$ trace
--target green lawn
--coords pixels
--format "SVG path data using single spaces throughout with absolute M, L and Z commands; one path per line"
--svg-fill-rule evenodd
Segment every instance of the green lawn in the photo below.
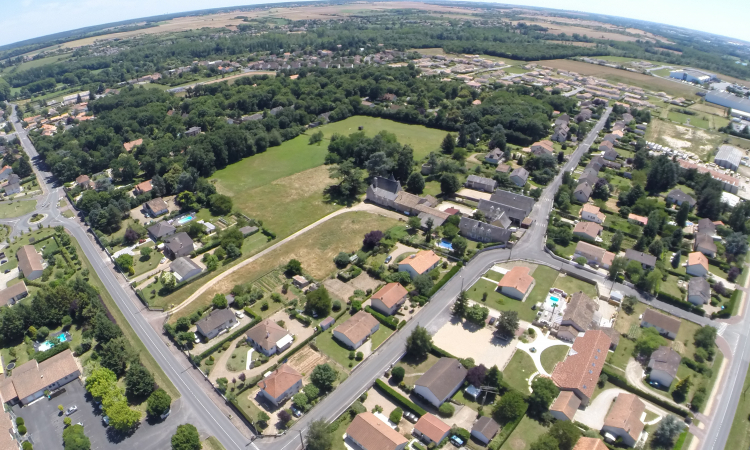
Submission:
M 611 353 L 608 353 L 607 362 L 625 371 L 629 359 L 632 355 L 635 345 L 634 341 L 621 337 L 617 347 L 615 351 Z
M 517 350 L 503 371 L 505 381 L 512 387 L 525 394 L 530 394 L 528 383 L 528 379 L 532 374 L 536 372 L 536 368 L 532 359 L 526 352 Z
M 525 416 L 519 423 L 510 436 L 500 448 L 500 450 L 528 450 L 533 443 L 547 431 L 547 428 L 536 421 L 527 416 Z
M 218 439 L 212 436 L 202 442 L 202 446 L 204 450 L 227 450 L 221 444 L 218 440 Z
M 597 290 L 596 285 L 580 280 L 571 276 L 565 276 L 559 275 L 553 285 L 553 287 L 561 289 L 569 295 L 581 291 L 591 298 L 597 297 Z
M 677 284 L 678 278 L 671 274 L 667 276 L 667 281 L 660 283 L 660 290 L 674 296 L 678 298 L 683 298 L 685 294 L 681 292 Z
M 525 302 L 529 308 L 538 302 L 544 301 L 549 290 L 553 285 L 557 277 L 559 272 L 547 266 L 540 265 L 533 272 L 532 276 L 535 280 L 535 285 Z
M 405 368 L 405 376 L 404 380 L 406 384 L 413 385 L 418 380 L 420 376 L 432 367 L 440 359 L 432 354 L 428 354 L 426 358 L 422 360 L 415 360 L 408 356 L 406 356 L 395 365 Z
M 530 71 L 522 68 L 523 67 L 515 66 L 510 66 L 512 67 L 508 67 L 501 69 L 504 71 L 509 74 L 521 74 L 529 72 Z
M 254 421 L 257 421 L 258 415 L 262 410 L 252 402 L 249 397 L 250 393 L 254 391 L 254 389 L 248 389 L 237 396 L 237 403 L 242 410 L 249 417 Z
M 351 317 L 346 314 L 344 314 L 331 328 L 317 336 L 314 341 L 319 350 L 339 364 L 345 371 L 349 372 L 351 369 L 348 363 L 355 361 L 349 359 L 349 354 L 350 350 L 339 343 L 333 336 L 333 330 Z
M 379 329 L 371 336 L 372 346 L 373 351 L 379 347 L 392 333 L 393 335 L 393 330 L 381 324 Z
M 565 357 L 569 350 L 569 347 L 565 345 L 556 345 L 558 346 L 549 347 L 542 352 L 540 356 L 541 363 L 543 367 L 548 373 L 552 373 L 554 368 L 557 363 L 565 359 Z
M 236 346 L 233 351 L 226 363 L 226 368 L 230 371 L 234 372 L 238 372 L 246 370 L 247 364 L 247 354 L 250 347 L 244 345 L 240 346 Z M 253 361 L 258 354 L 256 350 L 253 354 Z
M 25 201 L 18 201 L 7 203 L 0 203 L 0 219 L 4 219 L 18 217 L 28 214 L 35 210 L 37 201 L 31 200 L 27 200 Z
M 468 297 L 474 301 L 481 302 L 484 294 L 487 294 L 486 305 L 500 311 L 517 311 L 520 319 L 532 322 L 537 314 L 530 308 L 535 304 L 527 299 L 525 303 L 500 293 L 497 289 L 497 283 L 479 279 L 472 287 L 467 290 Z
M 488 278 L 494 280 L 498 282 L 502 279 L 503 275 L 499 272 L 492 270 L 490 270 L 482 276 L 485 278 Z
M 343 435 L 353 419 L 351 415 L 345 412 L 340 418 L 338 427 L 335 432 L 331 433 L 333 436 L 333 443 L 329 450 L 349 450 L 350 447 L 346 446 L 343 439 Z

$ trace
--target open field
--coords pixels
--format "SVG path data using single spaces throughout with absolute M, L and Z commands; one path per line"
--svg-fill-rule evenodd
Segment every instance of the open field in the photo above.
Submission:
M 567 41 L 563 41 L 547 40 L 544 42 L 550 43 L 566 45 L 570 45 L 584 47 L 595 47 L 597 43 L 589 42 L 583 42 Z
M 25 215 L 30 213 L 35 210 L 36 205 L 36 201 L 32 200 L 26 201 L 19 201 L 7 203 L 0 203 L 0 219 L 4 219 L 17 217 Z
M 0 73 L 10 73 L 13 69 L 15 67 L 15 71 L 22 71 L 34 68 L 36 68 L 55 63 L 61 60 L 69 58 L 70 57 L 69 53 L 64 55 L 57 55 L 44 58 L 37 59 L 19 64 L 18 66 L 14 66 L 4 68 L 0 69 Z
M 532 20 L 528 21 L 524 20 L 523 22 L 532 25 L 538 25 L 547 28 L 547 33 L 558 35 L 564 33 L 568 35 L 571 35 L 575 33 L 596 39 L 600 39 L 627 42 L 633 42 L 641 38 L 613 32 L 596 30 L 591 28 L 587 28 L 573 25 L 568 25 L 548 22 L 543 20 Z M 551 19 L 556 22 L 558 18 L 555 17 Z M 511 21 L 515 25 L 520 21 Z
M 189 306 L 181 310 L 173 316 L 174 320 L 180 317 L 189 315 L 195 310 L 208 304 L 216 293 L 228 293 L 235 284 L 248 282 L 257 279 L 271 268 L 286 264 L 290 259 L 297 258 L 302 264 L 303 270 L 319 280 L 325 278 L 336 270 L 333 259 L 340 251 L 350 251 L 360 248 L 364 234 L 374 229 L 385 230 L 399 223 L 395 220 L 364 212 L 353 212 L 337 216 L 258 259 L 254 262 L 243 267 L 214 285 L 203 295 Z M 173 294 L 174 298 L 166 297 L 166 304 L 180 302 L 198 289 L 200 284 L 194 282 L 195 286 L 189 286 Z
M 693 99 L 698 89 L 687 85 L 660 78 L 613 68 L 571 60 L 559 60 L 553 60 L 537 61 L 538 64 L 575 72 L 585 75 L 589 75 L 601 77 L 611 81 L 624 83 L 655 91 L 663 91 L 670 95 L 683 97 Z
M 658 39 L 667 42 L 671 42 L 667 38 L 653 34 L 643 30 L 635 28 L 624 28 L 613 24 L 602 22 L 564 17 L 552 16 L 542 16 L 534 14 L 536 15 L 527 15 L 525 16 L 533 19 L 548 22 L 554 22 L 560 24 L 569 24 L 573 26 L 590 27 L 603 28 L 614 31 L 627 32 L 627 33 L 636 34 L 653 39 Z
M 702 157 L 710 152 L 723 142 L 726 135 L 706 130 L 683 126 L 664 120 L 656 119 L 651 122 L 646 134 L 646 140 L 670 147 L 674 149 L 686 150 L 694 153 Z

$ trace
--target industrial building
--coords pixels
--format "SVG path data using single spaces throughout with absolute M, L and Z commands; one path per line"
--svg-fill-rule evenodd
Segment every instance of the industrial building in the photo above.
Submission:
M 738 170 L 743 154 L 743 153 L 739 148 L 726 144 L 722 144 L 719 148 L 713 162 L 722 167 L 734 171 Z
M 691 69 L 686 69 L 684 70 L 670 71 L 670 77 L 676 79 L 682 80 L 687 82 L 703 84 L 717 79 L 715 75 L 708 73 L 695 70 Z
M 750 100 L 739 97 L 725 91 L 709 91 L 705 97 L 705 101 L 722 106 L 743 111 L 750 111 Z

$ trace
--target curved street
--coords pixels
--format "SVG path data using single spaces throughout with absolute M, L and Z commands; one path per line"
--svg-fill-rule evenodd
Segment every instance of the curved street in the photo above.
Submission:
M 721 389 L 714 397 L 713 419 L 706 426 L 705 438 L 701 439 L 700 447 L 706 450 L 723 449 L 726 441 L 739 400 L 750 358 L 747 343 L 748 324 L 746 307 L 742 316 L 725 325 L 644 296 L 631 287 L 609 281 L 603 276 L 552 257 L 544 249 L 548 215 L 552 209 L 554 195 L 562 180 L 562 171 L 545 190 L 530 215 L 533 223 L 513 249 L 487 249 L 479 252 L 449 282 L 445 284 L 404 328 L 395 334 L 352 372 L 345 382 L 296 423 L 285 436 L 251 441 L 240 432 L 226 415 L 226 407 L 220 409 L 223 400 L 210 388 L 199 372 L 190 365 L 186 358 L 168 344 L 167 340 L 149 325 L 149 319 L 161 317 L 161 313 L 146 310 L 122 277 L 116 273 L 112 263 L 94 241 L 89 229 L 78 218 L 68 219 L 61 216 L 56 205 L 62 193 L 60 187 L 55 185 L 52 175 L 40 168 L 41 160 L 13 113 L 12 119 L 25 150 L 32 159 L 45 193 L 38 200 L 38 212 L 47 214 L 42 224 L 63 225 L 76 238 L 96 272 L 140 339 L 182 395 L 180 417 L 174 424 L 190 421 L 203 433 L 214 436 L 229 450 L 242 449 L 248 446 L 272 450 L 293 450 L 301 447 L 301 438 L 310 422 L 318 419 L 333 420 L 373 384 L 376 378 L 403 355 L 406 338 L 417 325 L 424 326 L 434 334 L 450 313 L 450 306 L 464 286 L 470 286 L 496 263 L 511 260 L 531 261 L 582 275 L 592 281 L 609 285 L 627 295 L 635 295 L 640 301 L 679 317 L 703 325 L 716 325 L 724 341 L 719 348 L 727 348 L 732 352 L 725 355 L 729 363 L 723 379 L 716 382 Z M 611 112 L 609 107 L 598 123 L 570 157 L 562 170 L 573 170 L 582 156 L 589 148 Z M 143 449 L 168 448 L 169 432 L 137 445 Z M 15 226 L 14 232 L 28 226 L 28 216 L 0 221 Z

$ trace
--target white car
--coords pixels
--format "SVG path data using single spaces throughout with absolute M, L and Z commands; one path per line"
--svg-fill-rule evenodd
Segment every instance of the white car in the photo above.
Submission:
M 200 339 L 198 335 L 196 334 L 198 333 L 194 333 L 195 338 L 194 342 L 196 343 L 200 343 Z
M 66 415 L 70 415 L 77 411 L 77 409 L 78 409 L 76 405 L 72 405 L 74 406 L 69 407 L 66 412 Z
M 239 319 L 243 319 L 245 316 L 242 312 L 238 311 L 236 313 L 235 311 L 235 316 Z

